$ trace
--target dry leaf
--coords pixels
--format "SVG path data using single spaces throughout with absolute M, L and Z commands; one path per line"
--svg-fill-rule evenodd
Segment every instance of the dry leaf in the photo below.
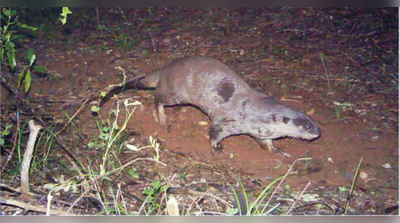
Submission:
M 201 121 L 200 120 L 199 125 L 204 126 L 205 126 L 209 123 L 205 121 Z
M 305 113 L 310 116 L 311 116 L 315 113 L 315 109 L 313 108 L 310 109 L 310 110 Z
M 179 216 L 179 209 L 177 200 L 173 197 L 171 196 L 167 202 L 167 212 L 169 216 Z

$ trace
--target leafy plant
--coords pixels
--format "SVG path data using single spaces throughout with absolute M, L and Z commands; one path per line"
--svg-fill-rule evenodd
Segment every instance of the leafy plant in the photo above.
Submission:
M 17 59 L 16 55 L 17 51 L 15 41 L 17 41 L 23 37 L 16 32 L 16 27 L 27 29 L 32 31 L 36 31 L 37 27 L 33 27 L 18 21 L 17 11 L 15 9 L 7 8 L 2 8 L 1 19 L 4 25 L 1 28 L 1 61 L 4 62 L 6 58 L 9 66 L 13 71 L 17 65 Z M 42 73 L 46 72 L 45 68 L 41 66 L 33 66 L 36 59 L 36 56 L 32 48 L 27 51 L 27 58 L 29 65 L 24 66 L 18 78 L 18 86 L 20 87 L 23 82 L 24 84 L 24 90 L 26 94 L 29 90 L 31 85 L 31 76 L 32 68 Z
M 141 209 L 140 210 L 144 210 L 145 214 L 148 215 L 153 214 L 155 210 L 157 210 L 160 206 L 158 199 L 161 195 L 165 194 L 168 188 L 167 186 L 163 185 L 161 181 L 153 181 L 151 185 L 153 186 L 145 188 L 142 194 L 146 195 L 146 198 L 142 205 Z
M 41 66 L 35 66 L 33 65 L 36 59 L 36 56 L 34 51 L 31 47 L 27 52 L 27 58 L 29 62 L 29 65 L 24 66 L 19 76 L 18 81 L 18 87 L 21 87 L 22 83 L 24 83 L 24 85 L 25 92 L 26 94 L 29 90 L 31 86 L 31 79 L 32 81 L 31 75 L 32 69 L 34 69 L 41 73 L 45 73 L 47 69 Z
M 256 199 L 253 203 L 248 200 L 248 196 L 243 184 L 240 178 L 239 177 L 239 182 L 242 192 L 243 200 L 238 197 L 240 196 L 238 193 L 235 188 L 231 185 L 229 186 L 231 187 L 235 197 L 237 204 L 238 207 L 236 211 L 236 208 L 232 209 L 232 208 L 226 210 L 226 214 L 236 214 L 249 216 L 256 215 L 265 215 L 274 209 L 268 210 L 265 209 L 269 206 L 269 202 L 268 202 L 264 204 L 263 202 L 267 196 L 271 194 L 272 192 L 272 187 L 275 183 L 280 182 L 286 177 L 282 176 L 272 181 L 269 185 L 268 184 Z M 242 208 L 244 209 L 246 210 L 242 210 Z
M 355 106 L 353 104 L 349 103 L 341 103 L 334 101 L 333 103 L 335 107 L 335 115 L 337 119 L 340 119 L 341 115 L 342 110 L 343 111 L 350 110 Z

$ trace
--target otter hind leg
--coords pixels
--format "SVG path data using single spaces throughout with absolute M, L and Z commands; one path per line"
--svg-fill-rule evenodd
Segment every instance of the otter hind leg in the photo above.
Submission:
M 155 111 L 154 115 L 156 119 L 157 122 L 162 126 L 166 126 L 166 116 L 164 106 L 164 104 L 160 103 L 156 98 L 155 103 Z
M 214 151 L 215 150 L 221 151 L 223 148 L 221 144 L 220 143 L 223 139 L 229 136 L 221 127 L 217 125 L 211 124 L 209 132 L 211 149 Z

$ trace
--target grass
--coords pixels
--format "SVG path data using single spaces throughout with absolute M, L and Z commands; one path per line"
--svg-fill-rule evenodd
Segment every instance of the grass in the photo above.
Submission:
M 49 191 L 49 197 L 50 197 L 62 191 L 64 192 L 81 193 L 70 209 L 81 199 L 94 191 L 94 195 L 98 202 L 100 202 L 103 210 L 99 214 L 116 215 L 125 214 L 129 214 L 122 196 L 121 188 L 114 189 L 113 178 L 125 171 L 129 172 L 134 175 L 128 168 L 136 163 L 144 160 L 154 162 L 157 164 L 163 164 L 160 160 L 160 144 L 151 136 L 149 140 L 150 145 L 144 147 L 138 148 L 132 145 L 126 144 L 127 135 L 125 131 L 128 123 L 139 103 L 126 100 L 123 102 L 125 113 L 121 117 L 122 109 L 119 103 L 116 105 L 116 109 L 110 111 L 106 119 L 102 119 L 100 115 L 97 123 L 99 134 L 98 138 L 91 141 L 88 147 L 94 149 L 95 146 L 102 156 L 89 158 L 89 164 L 85 160 L 81 160 L 82 163 L 86 163 L 87 169 L 76 172 L 73 176 L 68 179 L 59 179 L 59 183 L 51 183 L 44 185 Z M 153 213 L 154 209 L 157 205 L 156 200 L 158 192 L 162 190 L 161 182 L 154 181 L 153 186 L 153 190 L 145 190 L 148 199 L 144 202 L 142 210 L 144 214 L 148 214 Z M 122 150 L 127 149 L 136 152 L 153 147 L 155 154 L 153 157 L 136 158 L 124 163 L 118 158 Z M 46 140 L 39 140 L 38 145 L 51 145 L 51 138 Z M 43 133 L 41 138 L 45 138 Z M 100 162 L 97 161 L 100 157 Z

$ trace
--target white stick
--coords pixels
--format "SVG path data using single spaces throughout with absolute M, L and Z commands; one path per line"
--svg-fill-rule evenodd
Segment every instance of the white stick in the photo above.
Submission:
M 33 120 L 30 120 L 28 124 L 29 124 L 29 128 L 30 132 L 29 139 L 27 144 L 27 148 L 26 148 L 21 166 L 21 192 L 25 193 L 30 191 L 29 186 L 29 170 L 31 161 L 36 139 L 39 132 L 42 127 L 43 126 L 37 125 L 35 124 Z

